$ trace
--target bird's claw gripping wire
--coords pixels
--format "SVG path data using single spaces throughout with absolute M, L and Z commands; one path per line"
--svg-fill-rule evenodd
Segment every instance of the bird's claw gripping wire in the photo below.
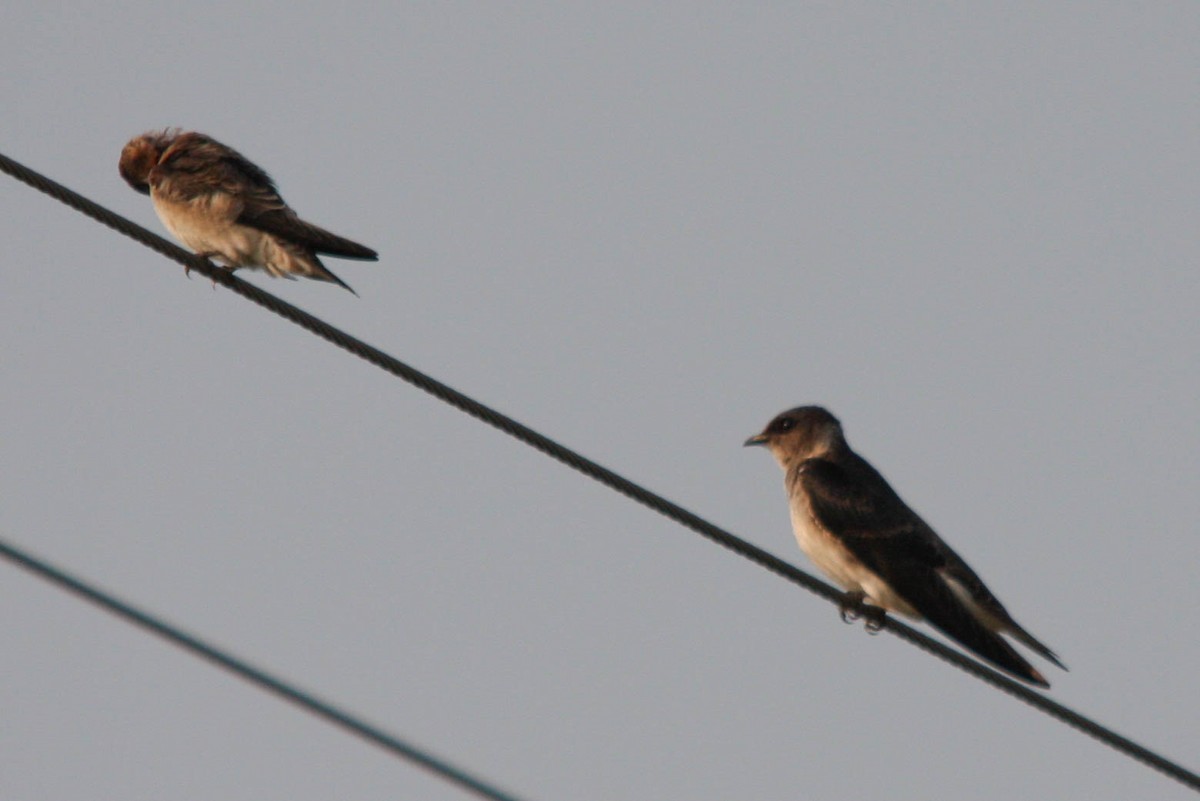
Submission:
M 211 264 L 219 269 L 224 269 L 231 274 L 233 270 L 222 264 L 218 264 L 212 261 L 216 257 L 220 256 L 220 253 L 213 251 L 205 251 L 196 254 L 199 258 L 207 260 Z M 185 263 L 184 267 L 185 277 L 190 277 L 190 272 L 193 267 L 191 263 Z M 218 283 L 214 277 L 212 281 L 214 291 Z
M 200 252 L 195 254 L 197 257 L 211 262 L 212 258 L 220 254 L 214 251 L 210 252 Z M 185 277 L 190 277 L 190 272 L 193 267 L 192 263 L 185 263 L 184 266 Z
M 846 592 L 839 604 L 838 608 L 841 619 L 846 623 L 851 623 L 861 618 L 864 622 L 864 628 L 870 634 L 877 634 L 885 626 L 886 609 L 865 603 L 865 593 L 860 590 Z

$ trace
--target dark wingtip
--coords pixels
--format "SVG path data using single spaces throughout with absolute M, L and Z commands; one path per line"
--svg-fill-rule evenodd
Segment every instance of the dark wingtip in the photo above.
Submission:
M 378 253 L 373 249 L 332 233 L 326 230 L 302 221 L 297 221 L 303 230 L 298 233 L 294 232 L 283 233 L 291 238 L 301 241 L 318 253 L 345 259 L 368 261 L 378 261 Z
M 336 251 L 326 250 L 324 253 L 348 259 L 366 261 L 379 261 L 378 253 L 372 249 L 364 246 L 356 245 L 352 248 L 346 247 Z
M 320 254 L 351 260 L 370 261 L 378 261 L 379 257 L 375 250 L 309 225 L 308 237 L 302 239 L 293 233 L 284 234 L 291 238 L 301 240 L 304 244 Z
M 963 606 L 937 602 L 946 599 L 923 598 L 927 603 L 916 607 L 932 625 L 983 660 L 1017 678 L 1047 690 L 1051 685 L 1038 670 L 1032 665 L 1001 635 L 984 624 Z
M 1029 675 L 1021 677 L 1033 684 L 1044 689 L 1050 689 L 1050 684 L 1049 683 L 1040 672 L 1030 667 Z
M 1068 671 L 1067 667 L 1053 651 L 1014 621 L 1009 620 L 1008 632 L 1013 636 L 1040 656 L 1064 671 Z

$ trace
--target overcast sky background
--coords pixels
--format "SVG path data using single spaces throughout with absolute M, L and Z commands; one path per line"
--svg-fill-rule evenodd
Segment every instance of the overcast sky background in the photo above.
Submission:
M 1064 657 L 1070 674 L 1041 663 L 1057 700 L 1200 770 L 1198 459 L 1200 7 L 1195 4 L 959 4 L 515 5 L 135 2 L 116 7 L 16 3 L 0 29 L 0 151 L 161 233 L 149 200 L 129 190 L 115 170 L 123 142 L 146 129 L 174 125 L 209 133 L 265 167 L 301 216 L 380 251 L 380 263 L 328 262 L 362 297 L 329 285 L 241 275 L 808 570 L 791 534 L 778 467 L 740 443 L 784 407 L 820 401 L 841 417 L 850 440 L 982 575 L 1020 621 Z M 533 801 L 560 799 L 1030 798 L 1183 799 L 1186 789 L 895 639 L 840 624 L 835 608 L 294 327 L 11 179 L 2 178 L 0 218 L 7 276 L 0 298 L 0 535 Z M 466 798 L 465 794 L 7 565 L 0 565 L 0 796 L 13 799 Z

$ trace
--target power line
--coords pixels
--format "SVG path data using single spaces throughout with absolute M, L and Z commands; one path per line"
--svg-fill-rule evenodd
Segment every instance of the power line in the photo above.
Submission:
M 337 346 L 369 362 L 578 471 L 777 574 L 838 605 L 844 596 L 839 590 L 641 486 L 350 335 L 196 255 L 1 154 L 0 170 L 219 283 L 249 300 L 289 320 Z M 978 662 L 890 616 L 883 618 L 883 628 L 920 648 L 1119 751 L 1200 792 L 1199 775 Z
M 517 797 L 502 791 L 461 769 L 356 717 L 352 714 L 226 652 L 67 573 L 63 570 L 31 555 L 0 538 L 0 556 L 22 568 L 74 594 L 114 615 L 167 641 L 359 737 L 436 774 L 466 790 L 493 801 L 518 801 Z

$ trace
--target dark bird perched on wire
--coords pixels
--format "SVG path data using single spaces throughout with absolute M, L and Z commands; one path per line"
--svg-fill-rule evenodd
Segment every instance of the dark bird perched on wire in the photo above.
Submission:
M 878 629 L 888 609 L 918 620 L 923 618 L 980 657 L 1033 684 L 1048 688 L 1048 681 L 999 634 L 1009 634 L 1065 671 L 1057 656 L 1016 622 L 978 576 L 893 490 L 881 474 L 848 446 L 839 421 L 823 407 L 805 405 L 779 414 L 761 433 L 747 440 L 745 445 L 765 445 L 784 469 L 794 533 L 802 550 L 827 575 L 848 592 L 841 608 L 843 619 L 866 616 L 869 628 Z
M 136 136 L 123 147 L 119 163 L 120 175 L 136 190 L 152 198 L 156 212 L 168 231 L 204 258 L 218 258 L 231 270 L 244 267 L 265 269 L 271 276 L 291 278 L 302 276 L 335 283 L 354 291 L 324 266 L 317 254 L 362 260 L 378 260 L 376 251 L 301 220 L 280 196 L 268 174 L 239 153 L 203 134 L 170 129 Z

